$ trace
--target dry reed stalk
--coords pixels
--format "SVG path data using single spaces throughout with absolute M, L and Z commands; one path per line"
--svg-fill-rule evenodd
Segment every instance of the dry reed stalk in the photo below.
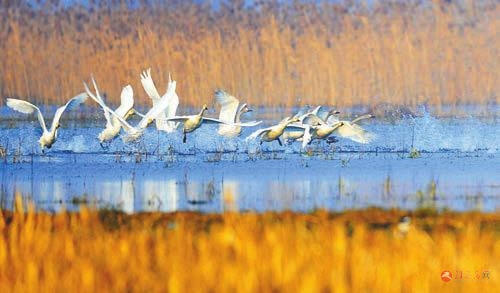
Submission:
M 500 39 L 498 35 L 500 6 L 494 1 L 483 0 L 452 3 L 438 1 L 421 4 L 407 4 L 375 3 L 371 9 L 361 5 L 327 3 L 311 4 L 261 4 L 259 9 L 241 9 L 241 3 L 216 11 L 208 9 L 206 4 L 181 4 L 168 8 L 161 5 L 154 7 L 142 6 L 136 9 L 128 9 L 119 3 L 112 7 L 96 6 L 92 11 L 77 6 L 50 12 L 23 7 L 0 7 L 2 18 L 0 32 L 0 94 L 38 100 L 47 103 L 60 103 L 82 89 L 82 82 L 93 73 L 112 101 L 117 102 L 121 88 L 129 82 L 133 86 L 139 103 L 148 103 L 139 81 L 139 72 L 148 67 L 153 67 L 153 75 L 160 90 L 164 92 L 169 72 L 178 80 L 178 92 L 184 105 L 195 106 L 213 100 L 212 93 L 217 86 L 247 98 L 251 104 L 271 106 L 289 106 L 299 104 L 334 104 L 338 106 L 367 105 L 373 106 L 383 102 L 412 106 L 423 103 L 439 106 L 470 103 L 485 104 L 499 101 L 500 77 L 498 72 Z
M 289 212 L 257 214 L 253 213 L 212 215 L 181 212 L 170 214 L 151 213 L 130 215 L 113 212 L 95 212 L 84 208 L 78 213 L 47 214 L 35 211 L 32 205 L 24 210 L 19 199 L 16 212 L 0 211 L 0 288 L 1 292 L 22 291 L 148 291 L 289 291 L 377 291 L 390 292 L 413 291 L 475 291 L 494 292 L 500 285 L 498 276 L 500 251 L 498 228 L 499 215 L 472 213 L 446 213 L 438 215 L 416 212 L 411 214 L 412 222 L 407 234 L 401 234 L 398 229 L 399 217 L 407 212 L 370 210 L 333 214 L 321 211 L 310 214 L 298 214 Z M 440 279 L 441 271 L 450 270 L 455 278 L 447 284 Z M 483 270 L 491 271 L 490 279 L 483 279 Z M 463 271 L 463 279 L 457 279 L 457 271 Z

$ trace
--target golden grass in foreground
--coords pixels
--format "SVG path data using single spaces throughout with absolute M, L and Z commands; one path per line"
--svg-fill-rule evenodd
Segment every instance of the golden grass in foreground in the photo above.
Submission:
M 498 102 L 500 89 L 499 56 L 500 6 L 496 0 L 434 1 L 373 1 L 371 9 L 354 1 L 314 1 L 310 3 L 265 1 L 250 9 L 243 8 L 242 1 L 230 1 L 218 11 L 211 10 L 207 1 L 200 5 L 190 2 L 144 5 L 132 10 L 123 5 L 121 1 L 100 1 L 103 5 L 94 4 L 90 10 L 77 6 L 55 9 L 60 1 L 55 0 L 39 11 L 22 4 L 1 4 L 0 17 L 0 95 L 33 99 L 51 104 L 62 102 L 83 90 L 82 80 L 88 80 L 92 72 L 111 101 L 117 102 L 122 86 L 131 83 L 140 104 L 148 101 L 139 81 L 140 71 L 152 66 L 152 73 L 160 92 L 164 93 L 169 70 L 178 81 L 178 91 L 183 105 L 197 106 L 213 101 L 213 89 L 221 87 L 255 105 L 275 106 L 305 104 L 326 104 L 344 106 L 389 103 L 412 106 L 425 102 L 434 105 L 474 103 L 482 104 Z
M 321 290 L 364 292 L 493 292 L 500 287 L 500 265 L 499 216 L 475 213 L 430 215 L 416 213 L 412 215 L 413 225 L 406 237 L 393 232 L 402 212 L 373 210 L 335 214 L 320 211 L 312 214 L 280 213 L 207 215 L 192 213 L 126 215 L 112 212 L 95 212 L 84 209 L 78 213 L 61 213 L 54 215 L 29 211 L 29 213 L 1 211 L 0 219 L 0 292 L 63 292 L 84 291 L 91 292 L 114 291 L 118 292 L 133 291 L 147 292 L 156 291 L 184 292 L 217 291 L 286 291 L 317 292 Z M 447 284 L 440 280 L 440 275 L 443 270 L 456 271 L 470 272 L 471 279 L 453 280 Z M 490 280 L 475 281 L 475 273 L 490 270 Z

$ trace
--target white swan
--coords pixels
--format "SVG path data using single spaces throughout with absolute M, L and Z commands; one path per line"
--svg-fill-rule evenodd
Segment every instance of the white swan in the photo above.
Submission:
M 315 129 L 315 127 L 307 127 L 305 125 L 313 126 L 317 126 L 323 123 L 324 125 L 323 119 L 316 115 L 327 115 L 331 115 L 341 113 L 335 110 L 327 111 L 325 114 L 319 110 L 323 107 L 319 106 L 311 110 L 310 106 L 305 106 L 296 114 L 293 116 L 299 119 L 299 122 L 292 125 L 297 126 L 292 130 L 288 130 L 291 128 L 287 128 L 283 134 L 283 138 L 287 143 L 295 141 L 303 141 L 307 144 L 314 138 L 311 133 L 307 134 L 305 133 L 305 129 L 310 131 Z M 310 119 L 315 117 L 318 119 Z M 301 127 L 302 124 L 305 127 Z M 305 147 L 304 144 L 303 142 L 303 147 Z
M 119 133 L 122 127 L 122 125 L 118 119 L 108 111 L 102 107 L 106 121 L 106 127 L 98 136 L 99 141 L 101 145 L 105 142 L 112 141 Z M 133 94 L 133 90 L 131 85 L 126 85 L 122 90 L 120 98 L 121 98 L 121 105 L 114 112 L 125 120 L 127 120 L 130 115 L 136 113 L 133 107 L 134 103 Z M 96 98 L 100 100 L 104 104 L 105 104 L 99 92 L 98 87 L 96 83 L 94 78 L 92 76 L 92 82 L 96 92 Z
M 98 97 L 91 92 L 87 84 L 84 81 L 84 86 L 86 91 L 91 98 L 95 101 L 104 109 L 114 116 L 121 125 L 127 134 L 127 135 L 123 137 L 124 142 L 129 142 L 134 141 L 141 137 L 146 127 L 153 122 L 156 117 L 166 109 L 168 105 L 168 100 L 172 92 L 172 91 L 169 92 L 156 103 L 145 115 L 140 115 L 143 117 L 140 121 L 136 127 L 132 126 L 122 117 L 117 113 L 104 104 L 101 97 Z
M 168 132 L 172 132 L 176 130 L 179 124 L 171 121 L 166 121 L 165 118 L 170 118 L 175 117 L 177 109 L 179 104 L 179 100 L 178 96 L 175 91 L 176 89 L 176 81 L 172 80 L 169 73 L 169 80 L 166 93 L 161 97 L 152 79 L 151 74 L 151 69 L 149 68 L 141 73 L 141 83 L 145 91 L 151 99 L 154 107 L 161 103 L 162 100 L 164 100 L 166 104 L 164 111 L 159 112 L 157 116 L 155 122 L 158 130 L 162 130 Z
M 241 122 L 241 115 L 248 112 L 253 111 L 247 105 L 246 103 L 240 104 L 240 101 L 235 97 L 220 89 L 215 91 L 215 97 L 216 101 L 221 107 L 219 116 L 219 120 L 228 123 L 232 124 Z M 236 125 L 220 124 L 219 127 L 218 134 L 227 137 L 235 137 L 240 135 L 242 130 L 242 125 Z M 253 121 L 245 123 L 249 126 L 255 126 L 261 123 L 263 121 Z
M 276 125 L 266 128 L 257 130 L 247 137 L 246 140 L 255 139 L 260 136 L 261 142 L 263 141 L 270 142 L 276 139 L 282 147 L 282 143 L 280 137 L 286 129 L 294 130 L 299 129 L 303 131 L 305 126 L 301 125 L 302 124 L 296 125 L 290 125 L 295 122 L 299 122 L 299 117 L 285 117 L 281 122 Z
M 216 119 L 212 118 L 205 117 L 203 116 L 204 112 L 209 109 L 205 103 L 199 113 L 194 115 L 182 116 L 177 116 L 170 118 L 165 118 L 166 121 L 171 121 L 185 124 L 183 125 L 183 142 L 186 143 L 187 139 L 186 134 L 194 131 L 199 128 L 203 124 L 227 124 L 233 126 L 254 126 L 246 123 L 233 123 L 233 124 Z
M 63 113 L 66 109 L 69 110 L 73 109 L 85 101 L 87 97 L 87 94 L 81 93 L 68 101 L 65 105 L 58 108 L 55 113 L 50 130 L 47 130 L 43 115 L 38 107 L 28 102 L 23 100 L 7 98 L 7 106 L 21 113 L 30 114 L 36 111 L 37 113 L 37 117 L 41 126 L 43 132 L 39 140 L 40 145 L 43 153 L 44 148 L 51 148 L 57 137 L 57 132 L 60 125 L 59 123 Z
M 351 121 L 341 120 L 334 116 L 330 116 L 327 120 L 327 125 L 334 125 L 340 122 L 344 123 L 336 129 L 336 133 L 337 133 L 342 137 L 347 138 L 356 142 L 364 144 L 370 143 L 374 139 L 376 138 L 376 135 L 363 129 L 363 128 L 356 124 L 358 122 L 365 119 L 373 118 L 375 116 L 371 114 L 367 114 L 356 118 Z

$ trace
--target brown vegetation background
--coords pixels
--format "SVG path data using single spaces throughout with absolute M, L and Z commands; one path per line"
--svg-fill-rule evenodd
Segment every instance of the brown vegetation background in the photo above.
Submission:
M 151 66 L 153 76 L 161 93 L 165 91 L 169 71 L 178 82 L 178 92 L 182 105 L 195 106 L 211 101 L 214 88 L 223 88 L 255 105 L 274 106 L 320 103 L 341 106 L 387 103 L 412 106 L 422 103 L 435 105 L 478 104 L 498 103 L 500 57 L 500 7 L 497 1 L 392 1 L 370 1 L 371 5 L 346 2 L 313 1 L 309 3 L 293 0 L 283 5 L 271 0 L 245 7 L 244 1 L 227 1 L 218 9 L 212 9 L 209 3 L 194 4 L 189 1 L 152 1 L 131 9 L 122 1 L 92 1 L 88 7 L 78 6 L 64 7 L 57 1 L 33 7 L 4 0 L 0 4 L 0 93 L 2 97 L 18 97 L 45 103 L 60 103 L 84 89 L 81 83 L 93 74 L 110 100 L 116 103 L 122 86 L 131 83 L 139 103 L 145 104 L 147 100 L 139 81 L 140 71 Z

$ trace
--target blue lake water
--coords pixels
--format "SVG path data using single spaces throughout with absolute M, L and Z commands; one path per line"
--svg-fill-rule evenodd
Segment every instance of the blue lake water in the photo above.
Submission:
M 425 113 L 416 118 L 386 119 L 374 119 L 363 124 L 365 128 L 377 135 L 376 141 L 365 145 L 340 138 L 337 144 L 314 143 L 304 152 L 298 143 L 282 146 L 276 142 L 270 143 L 247 142 L 243 139 L 254 129 L 245 130 L 241 138 L 227 139 L 219 137 L 214 126 L 204 126 L 188 137 L 188 142 L 184 144 L 180 133 L 168 134 L 149 128 L 139 142 L 127 145 L 118 138 L 106 147 L 101 147 L 96 138 L 104 124 L 101 118 L 88 119 L 83 122 L 76 120 L 63 120 L 58 139 L 52 148 L 42 155 L 38 146 L 39 131 L 36 121 L 5 119 L 0 121 L 0 202 L 3 208 L 12 208 L 15 193 L 22 195 L 24 199 L 34 201 L 37 208 L 50 211 L 78 209 L 83 203 L 101 208 L 119 209 L 127 212 L 193 210 L 208 212 L 220 212 L 228 210 L 251 211 L 282 210 L 309 211 L 316 209 L 340 210 L 364 208 L 370 206 L 410 209 L 425 207 L 456 210 L 498 211 L 500 206 L 500 127 L 495 115 L 485 118 L 469 117 L 441 119 Z M 412 147 L 420 151 L 420 157 L 412 159 L 408 155 Z

